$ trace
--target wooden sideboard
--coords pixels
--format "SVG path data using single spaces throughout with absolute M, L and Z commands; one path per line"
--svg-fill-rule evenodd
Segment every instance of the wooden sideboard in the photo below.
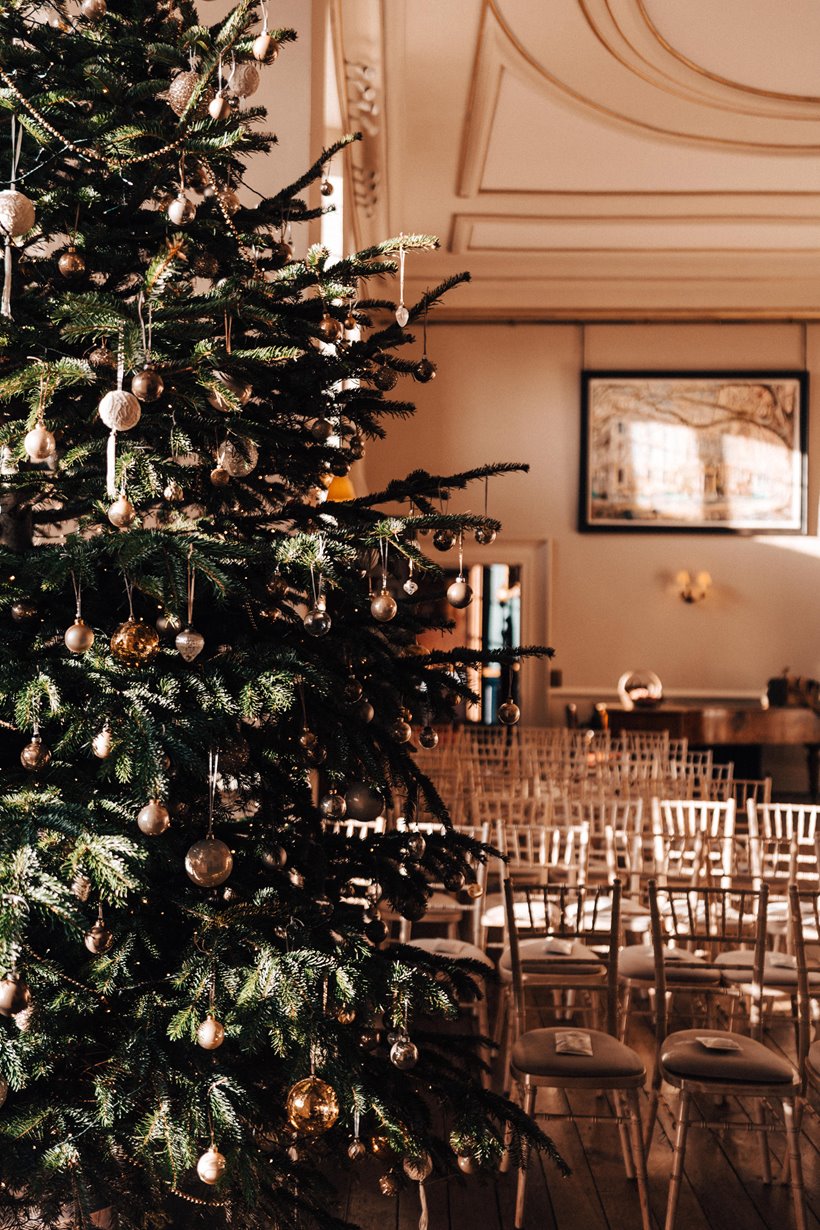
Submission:
M 662 704 L 655 708 L 636 708 L 628 711 L 619 706 L 606 706 L 605 711 L 609 729 L 616 735 L 625 730 L 654 731 L 668 730 L 671 738 L 687 738 L 692 747 L 760 749 L 767 746 L 804 746 L 807 754 L 811 799 L 818 797 L 818 771 L 820 767 L 820 716 L 810 709 L 801 707 L 762 708 L 758 706 L 724 706 L 713 704 L 697 707 Z

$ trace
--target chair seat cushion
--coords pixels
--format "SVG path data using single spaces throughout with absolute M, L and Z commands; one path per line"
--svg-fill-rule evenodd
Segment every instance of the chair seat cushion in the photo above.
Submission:
M 552 944 L 549 937 L 542 937 L 519 941 L 519 950 L 524 974 L 541 973 L 537 967 L 540 962 L 544 962 L 544 976 L 554 974 L 556 978 L 600 978 L 606 974 L 606 965 L 593 950 L 576 941 L 572 941 L 571 952 L 558 951 L 558 943 Z M 512 983 L 512 969 L 510 947 L 506 946 L 499 960 L 498 971 L 501 982 Z M 588 961 L 598 963 L 593 966 L 578 963 Z
M 469 960 L 482 963 L 492 969 L 494 963 L 479 947 L 464 941 L 453 939 L 432 937 L 411 940 L 410 945 L 444 958 L 454 960 Z
M 665 947 L 663 951 L 667 984 L 706 985 L 719 985 L 721 978 L 720 972 L 712 968 L 693 954 L 681 949 Z M 655 965 L 652 945 L 632 945 L 621 949 L 619 960 L 619 977 L 628 980 L 639 980 L 649 984 L 655 981 Z
M 796 958 L 791 954 L 767 951 L 764 955 L 763 987 L 775 987 L 787 990 L 797 990 L 797 971 Z M 754 961 L 754 953 L 750 950 L 737 950 L 720 953 L 714 963 L 722 968 L 722 978 L 726 983 L 742 984 L 750 982 Z M 820 988 L 820 970 L 810 969 L 809 980 L 811 986 Z
M 794 1083 L 796 1074 L 792 1066 L 760 1043 L 742 1035 L 719 1030 L 696 1029 L 674 1032 L 664 1040 L 661 1051 L 661 1065 L 665 1073 L 675 1077 L 724 1083 L 753 1084 L 777 1084 L 790 1085 Z M 728 1051 L 708 1048 L 697 1040 L 705 1036 L 729 1038 L 738 1044 L 740 1049 Z
M 566 1027 L 552 1027 L 532 1030 L 522 1035 L 514 1044 L 511 1057 L 513 1067 L 523 1074 L 538 1076 L 601 1078 L 623 1077 L 640 1079 L 646 1071 L 639 1056 L 630 1048 L 605 1032 L 594 1030 L 584 1030 L 592 1039 L 593 1056 L 556 1054 L 555 1045 L 556 1035 L 566 1031 Z

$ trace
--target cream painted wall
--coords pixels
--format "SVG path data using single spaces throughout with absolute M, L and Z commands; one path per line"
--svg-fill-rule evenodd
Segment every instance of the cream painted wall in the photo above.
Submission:
M 542 627 L 525 630 L 526 638 L 544 636 L 555 648 L 565 687 L 591 699 L 611 699 L 621 671 L 649 666 L 661 676 L 668 695 L 757 697 L 770 676 L 787 666 L 795 673 L 820 678 L 817 601 L 820 590 L 820 543 L 816 537 L 820 459 L 820 328 L 809 328 L 806 338 L 807 367 L 814 370 L 816 422 L 810 425 L 810 537 L 752 538 L 682 534 L 581 534 L 576 529 L 579 464 L 579 377 L 583 364 L 590 368 L 705 369 L 800 369 L 803 365 L 803 333 L 801 325 L 624 325 L 577 326 L 441 324 L 430 329 L 429 350 L 439 367 L 435 381 L 402 390 L 419 405 L 416 418 L 392 425 L 387 441 L 369 446 L 367 458 L 368 482 L 376 490 L 390 477 L 421 466 L 444 474 L 492 460 L 528 461 L 529 475 L 504 477 L 491 483 L 490 511 L 504 522 L 504 535 L 519 540 L 551 540 L 552 569 Z M 705 603 L 687 607 L 674 592 L 673 575 L 682 569 L 710 571 L 714 587 Z M 476 510 L 482 500 L 477 488 L 470 503 Z

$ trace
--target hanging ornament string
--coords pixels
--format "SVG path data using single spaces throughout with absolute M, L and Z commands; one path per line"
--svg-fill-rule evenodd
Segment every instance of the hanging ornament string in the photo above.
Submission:
M 109 498 L 113 499 L 117 496 L 116 463 L 117 428 L 112 426 L 109 434 L 106 457 L 106 488 Z M 125 353 L 124 330 L 120 327 L 118 337 L 117 360 L 117 391 L 122 393 L 125 371 Z M 125 494 L 125 480 L 123 475 L 122 494 Z
M 149 364 L 151 360 L 152 346 L 153 304 L 149 302 L 148 307 L 148 320 L 146 325 L 144 314 L 145 297 L 143 291 L 140 291 L 137 303 L 138 318 L 140 326 L 143 355 L 145 364 Z
M 123 578 L 126 590 L 129 610 L 129 621 L 133 622 L 135 619 L 133 605 L 133 589 L 134 583 L 128 576 L 124 571 Z
M 224 315 L 224 325 L 225 345 L 226 355 L 230 356 L 232 352 L 232 337 L 233 319 L 226 308 Z
M 81 606 L 81 596 L 82 584 L 81 580 L 78 580 L 73 570 L 71 573 L 72 584 L 75 592 L 76 612 L 76 620 L 80 621 L 82 617 Z
M 409 320 L 409 312 L 404 303 L 405 271 L 406 250 L 403 244 L 403 231 L 399 238 L 399 304 L 396 310 L 395 316 L 400 327 L 404 328 L 407 324 Z
M 209 808 L 207 838 L 213 838 L 213 834 L 215 815 L 215 808 L 218 777 L 219 749 L 211 749 L 209 752 L 209 766 L 208 777 L 209 799 Z
M 381 587 L 382 591 L 387 590 L 388 578 L 388 561 L 389 543 L 387 539 L 381 539 L 379 545 L 379 549 L 381 561 L 382 582 Z
M 12 290 L 13 264 L 11 238 L 11 233 L 6 233 L 4 240 L 4 280 L 0 313 L 7 318 L 12 316 L 11 306 Z M 18 128 L 16 115 L 12 114 L 11 123 L 11 144 L 12 148 L 10 186 L 11 192 L 16 190 L 17 175 L 21 151 L 23 131 L 22 127 Z
M 193 611 L 195 591 L 195 568 L 192 562 L 193 547 L 189 551 L 187 567 L 187 627 L 192 627 L 193 623 Z

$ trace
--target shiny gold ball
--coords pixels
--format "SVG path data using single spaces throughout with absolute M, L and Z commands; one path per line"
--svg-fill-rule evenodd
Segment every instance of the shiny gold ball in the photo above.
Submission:
M 219 1048 L 224 1042 L 225 1033 L 223 1025 L 214 1017 L 210 1015 L 198 1026 L 196 1038 L 198 1045 L 205 1050 L 214 1050 Z
M 478 526 L 474 533 L 475 541 L 480 545 L 491 545 L 495 542 L 497 535 L 496 530 L 488 526 Z
M 330 343 L 338 341 L 342 336 L 344 332 L 344 328 L 343 324 L 328 313 L 325 313 L 320 321 L 319 328 L 324 339 Z
M 498 708 L 498 720 L 504 725 L 510 726 L 518 723 L 521 715 L 520 708 L 512 699 L 509 699 Z
M 479 1167 L 477 1160 L 472 1155 L 458 1155 L 457 1162 L 459 1169 L 465 1174 L 470 1175 L 477 1174 Z
M 35 427 L 28 432 L 24 439 L 24 447 L 29 461 L 38 462 L 46 460 L 53 455 L 56 450 L 56 443 L 54 435 L 42 423 L 38 423 Z
M 425 1153 L 420 1155 L 415 1155 L 404 1158 L 402 1164 L 404 1172 L 409 1179 L 414 1182 L 425 1182 L 430 1176 L 433 1169 L 432 1159 L 429 1153 Z
M 113 943 L 113 936 L 111 932 L 104 924 L 96 922 L 85 935 L 84 940 L 85 946 L 93 955 L 101 955 L 108 951 L 111 947 Z
M 209 836 L 195 843 L 188 850 L 185 860 L 185 869 L 190 879 L 200 887 L 215 887 L 225 882 L 230 876 L 233 866 L 233 856 L 227 845 L 219 839 Z
M 231 477 L 227 469 L 219 465 L 210 472 L 210 482 L 214 487 L 223 488 L 229 484 Z
M 47 767 L 51 760 L 51 751 L 43 744 L 40 735 L 35 735 L 32 739 L 21 751 L 20 758 L 23 767 L 30 772 L 36 772 Z
M 437 747 L 439 740 L 439 735 L 433 727 L 426 724 L 419 733 L 419 742 L 422 747 L 428 750 L 431 750 Z
M 64 635 L 64 642 L 69 651 L 75 654 L 81 654 L 90 649 L 94 642 L 95 635 L 92 629 L 86 624 L 82 618 L 78 617 L 76 621 L 66 631 Z
M 122 494 L 109 507 L 107 515 L 110 522 L 117 528 L 124 529 L 129 527 L 136 518 L 136 509 L 126 495 Z
M 355 1139 L 350 1142 L 347 1151 L 347 1157 L 353 1162 L 357 1162 L 363 1160 L 367 1152 L 365 1144 L 359 1139 Z
M 167 830 L 170 824 L 170 815 L 167 808 L 157 799 L 152 799 L 139 812 L 137 818 L 137 824 L 141 832 L 149 836 L 159 835 Z
M 160 643 L 159 635 L 154 627 L 144 622 L 130 618 L 116 628 L 111 638 L 110 646 L 113 656 L 124 665 L 136 668 L 150 663 L 159 651 Z
M 389 1171 L 379 1177 L 378 1183 L 381 1193 L 385 1196 L 391 1198 L 397 1196 L 399 1191 L 399 1182 L 396 1176 L 393 1172 Z
M 107 10 L 106 0 L 82 0 L 80 7 L 81 14 L 88 20 L 97 20 L 104 16 Z
M 148 365 L 133 376 L 131 383 L 131 391 L 140 401 L 150 403 L 159 399 L 164 391 L 164 381 L 161 375 L 154 367 Z
M 317 1137 L 333 1127 L 339 1117 L 339 1105 L 337 1096 L 333 1088 L 324 1081 L 314 1075 L 299 1081 L 290 1088 L 286 1101 L 286 1112 L 291 1125 L 302 1134 L 309 1137 Z
M 80 277 L 86 270 L 86 263 L 84 258 L 74 245 L 70 245 L 66 251 L 61 255 L 58 261 L 58 268 L 60 273 L 64 278 L 69 279 Z
M 370 1144 L 371 1151 L 375 1157 L 383 1157 L 388 1155 L 391 1150 L 389 1139 L 386 1135 L 376 1134 L 371 1137 Z
M 14 1016 L 28 1008 L 31 1003 L 31 993 L 27 984 L 16 974 L 12 974 L 0 980 L 0 1015 L 7 1017 Z
M 471 881 L 466 886 L 465 890 L 468 896 L 472 899 L 477 899 L 481 897 L 484 891 L 482 886 L 475 881 Z
M 340 1008 L 337 1012 L 336 1016 L 339 1023 L 343 1025 L 351 1025 L 356 1019 L 356 1010 L 354 1009 Z
M 447 589 L 446 596 L 450 605 L 457 609 L 463 609 L 471 604 L 473 596 L 473 592 L 471 587 L 463 576 L 459 576 L 456 580 L 451 583 Z
M 412 728 L 409 722 L 401 718 L 399 718 L 391 724 L 390 729 L 391 737 L 397 742 L 401 744 L 408 743 L 412 737 Z
M 110 728 L 106 726 L 93 737 L 92 744 L 92 750 L 95 756 L 100 759 L 106 759 L 111 753 L 113 742 L 112 734 Z
M 203 1183 L 210 1185 L 216 1184 L 224 1175 L 227 1165 L 225 1157 L 212 1145 L 199 1159 L 196 1167 L 198 1176 Z
M 380 622 L 388 622 L 394 618 L 397 612 L 398 608 L 397 602 L 385 587 L 380 593 L 373 597 L 370 607 L 373 618 Z

